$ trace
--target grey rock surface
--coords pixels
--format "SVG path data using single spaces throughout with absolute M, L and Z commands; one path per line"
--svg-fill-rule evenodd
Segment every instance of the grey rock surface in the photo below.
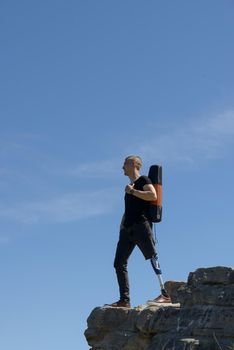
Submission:
M 170 281 L 166 282 L 166 286 L 171 295 L 173 303 L 166 306 L 159 305 L 155 306 L 143 306 L 130 309 L 122 308 L 98 307 L 93 310 L 87 320 L 88 326 L 85 332 L 85 336 L 89 345 L 91 350 L 201 350 L 234 350 L 234 269 L 227 267 L 218 267 L 208 268 L 200 268 L 189 274 L 187 283 Z

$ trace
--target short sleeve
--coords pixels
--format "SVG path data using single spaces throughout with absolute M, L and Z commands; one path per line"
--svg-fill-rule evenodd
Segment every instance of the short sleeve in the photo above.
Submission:
M 135 188 L 139 190 L 143 190 L 143 187 L 147 184 L 152 184 L 151 180 L 146 176 L 140 176 L 140 178 L 138 178 L 135 184 L 136 185 Z

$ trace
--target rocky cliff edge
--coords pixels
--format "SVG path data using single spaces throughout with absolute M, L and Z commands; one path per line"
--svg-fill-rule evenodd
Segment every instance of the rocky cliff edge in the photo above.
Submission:
M 85 332 L 86 339 L 92 350 L 213 350 L 234 350 L 234 269 L 227 267 L 220 267 L 200 268 L 189 274 L 187 283 L 170 281 L 166 283 L 166 287 L 172 298 L 172 303 L 167 306 L 157 306 L 151 307 L 144 305 L 130 309 L 122 308 L 98 307 L 93 310 L 88 318 L 87 322 L 88 326 Z

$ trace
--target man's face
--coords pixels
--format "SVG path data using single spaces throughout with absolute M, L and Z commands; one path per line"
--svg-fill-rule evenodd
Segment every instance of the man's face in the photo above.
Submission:
M 133 159 L 125 159 L 125 160 L 123 165 L 124 175 L 129 176 L 131 174 L 134 167 L 134 163 Z

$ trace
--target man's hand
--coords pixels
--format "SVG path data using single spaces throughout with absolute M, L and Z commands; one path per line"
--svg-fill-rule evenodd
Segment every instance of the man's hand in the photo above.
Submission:
M 134 190 L 134 183 L 133 185 L 129 184 L 125 187 L 125 192 L 129 194 L 130 194 L 130 192 L 133 188 Z

